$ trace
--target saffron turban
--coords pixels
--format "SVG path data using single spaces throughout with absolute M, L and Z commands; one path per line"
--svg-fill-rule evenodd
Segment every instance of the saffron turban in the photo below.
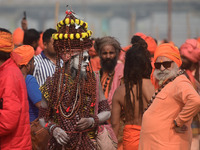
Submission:
M 18 66 L 25 65 L 27 65 L 32 58 L 33 58 L 34 54 L 34 50 L 32 46 L 28 45 L 24 45 L 17 47 L 11 54 L 11 58 L 15 61 Z
M 153 69 L 152 70 L 151 76 L 151 80 L 156 89 L 158 88 L 158 82 L 157 84 L 155 77 L 154 79 L 153 75 L 155 68 L 154 63 L 155 63 L 157 58 L 160 56 L 164 56 L 170 59 L 175 62 L 178 66 L 179 67 L 181 66 L 182 62 L 181 57 L 179 51 L 179 49 L 171 43 L 163 43 L 165 44 L 160 44 L 157 48 L 154 54 L 154 58 L 152 64 Z
M 185 56 L 187 58 L 191 61 L 195 63 L 199 61 L 200 61 L 200 43 L 195 39 L 187 39 L 184 44 L 181 45 L 180 50 L 181 55 Z
M 18 29 L 17 27 L 13 33 L 13 41 L 14 45 L 19 46 L 23 44 L 24 32 L 19 26 Z
M 134 35 L 140 36 L 143 40 L 144 39 L 148 46 L 147 48 L 150 53 L 153 54 L 154 54 L 155 51 L 157 47 L 157 45 L 154 39 L 150 36 L 146 36 L 145 34 L 139 32 Z
M 8 53 L 12 52 L 14 48 L 13 39 L 12 38 L 12 34 L 7 32 L 1 31 L 0 32 L 0 51 L 2 51 Z
M 171 43 L 163 43 L 165 44 L 160 44 L 157 48 L 154 54 L 154 55 L 153 63 L 155 63 L 156 59 L 160 56 L 164 56 L 167 57 L 175 62 L 178 66 L 179 67 L 181 66 L 182 62 L 179 51 L 179 49 Z

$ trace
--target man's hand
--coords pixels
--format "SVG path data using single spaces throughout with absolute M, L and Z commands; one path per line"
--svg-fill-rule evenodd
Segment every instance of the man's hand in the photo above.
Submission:
M 94 119 L 92 118 L 81 118 L 76 124 L 76 129 L 78 130 L 82 130 L 86 129 L 90 127 L 92 127 L 92 126 L 94 123 Z
M 183 125 L 182 127 L 174 126 L 174 130 L 178 133 L 186 133 L 184 132 L 188 130 L 187 126 Z
M 28 29 L 28 25 L 27 20 L 23 18 L 21 22 L 21 26 L 24 31 L 26 31 Z
M 53 135 L 56 140 L 59 144 L 63 145 L 67 144 L 68 140 L 69 142 L 69 137 L 64 130 L 59 127 L 56 127 L 53 131 Z

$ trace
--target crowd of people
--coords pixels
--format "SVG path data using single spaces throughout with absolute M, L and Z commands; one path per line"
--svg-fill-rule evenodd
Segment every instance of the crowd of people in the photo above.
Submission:
M 57 23 L 56 29 L 50 28 L 43 32 L 39 32 L 35 29 L 29 29 L 26 18 L 22 18 L 22 27 L 17 28 L 12 34 L 8 29 L 0 28 L 0 146 L 0 150 L 111 150 L 200 150 L 200 120 L 199 116 L 200 106 L 200 38 L 187 39 L 179 49 L 175 43 L 166 41 L 158 44 L 156 39 L 152 37 L 139 32 L 134 34 L 129 45 L 125 47 L 121 47 L 120 42 L 113 36 L 93 37 L 92 32 L 88 28 L 88 23 L 78 18 L 72 10 L 67 10 L 65 18 Z

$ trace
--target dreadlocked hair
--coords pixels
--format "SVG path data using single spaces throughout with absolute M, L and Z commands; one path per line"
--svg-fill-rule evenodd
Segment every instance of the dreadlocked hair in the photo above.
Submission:
M 146 50 L 148 46 L 145 40 L 140 37 L 141 36 L 134 35 L 131 40 L 131 43 L 132 45 L 140 43 L 140 45 L 144 47 Z
M 152 69 L 150 59 L 150 55 L 148 51 L 146 46 L 143 46 L 146 44 L 144 43 L 141 44 L 140 42 L 138 43 L 134 43 L 132 47 L 127 51 L 125 59 L 124 73 L 125 93 L 125 114 L 126 120 L 132 120 L 134 119 L 135 107 L 135 101 L 138 100 L 139 100 L 139 115 L 142 115 L 143 113 L 143 109 L 142 90 L 142 79 L 145 78 L 150 78 L 151 71 Z M 136 93 L 134 93 L 133 91 L 133 87 L 136 86 Z M 131 102 L 131 95 L 132 94 L 133 99 Z M 135 99 L 135 94 L 136 94 L 136 98 L 138 99 Z M 140 40 L 143 42 L 145 41 Z
M 111 45 L 115 48 L 117 56 L 119 55 L 121 49 L 122 49 L 119 42 L 113 37 L 109 36 L 105 36 L 105 37 L 95 39 L 94 47 L 99 56 L 100 56 L 102 48 L 106 45 Z

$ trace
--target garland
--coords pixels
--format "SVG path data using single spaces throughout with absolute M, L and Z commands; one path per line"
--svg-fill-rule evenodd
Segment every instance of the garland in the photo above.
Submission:
M 164 84 L 163 83 L 161 87 L 159 87 L 159 88 L 154 94 L 151 98 L 151 99 L 146 109 L 145 108 L 145 112 L 150 106 L 153 102 L 156 97 L 157 94 L 170 82 L 171 82 L 177 77 L 185 73 L 185 70 L 180 70 L 182 71 L 179 71 L 177 75 L 175 77 L 168 79 Z

